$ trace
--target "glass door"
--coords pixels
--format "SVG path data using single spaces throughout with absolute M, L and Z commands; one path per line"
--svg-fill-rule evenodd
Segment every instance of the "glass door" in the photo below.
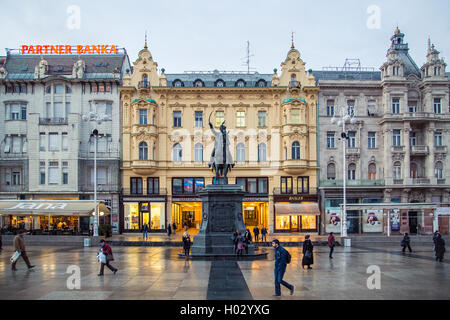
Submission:
M 292 215 L 290 216 L 291 220 L 291 232 L 298 232 L 299 230 L 299 216 Z

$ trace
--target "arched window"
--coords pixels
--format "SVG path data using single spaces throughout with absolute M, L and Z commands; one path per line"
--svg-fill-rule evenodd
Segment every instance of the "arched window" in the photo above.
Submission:
M 222 80 L 220 79 L 216 81 L 215 84 L 216 87 L 225 87 L 225 82 Z
M 173 147 L 173 160 L 174 162 L 178 162 L 182 161 L 182 148 L 180 144 L 175 144 Z
M 146 142 L 140 142 L 139 145 L 139 160 L 148 160 L 148 146 Z
M 259 162 L 263 162 L 266 161 L 266 145 L 264 143 L 260 143 L 258 146 L 258 160 Z
M 203 145 L 201 143 L 197 143 L 196 145 L 195 143 L 195 162 L 202 162 L 203 160 Z
M 291 88 L 297 87 L 296 86 L 296 76 L 297 75 L 293 74 L 291 76 Z
M 144 74 L 142 78 L 142 87 L 144 88 L 148 88 L 148 78 L 147 74 Z
M 184 84 L 181 80 L 177 79 L 173 82 L 173 86 L 176 87 L 184 87 Z
M 237 81 L 236 82 L 235 86 L 240 87 L 245 87 L 245 81 L 241 79 L 240 79 Z
M 204 84 L 202 80 L 200 79 L 198 79 L 194 81 L 194 87 L 204 87 Z
M 443 163 L 441 161 L 437 161 L 439 162 L 436 162 L 435 167 L 435 177 L 438 179 L 443 179 Z
M 335 180 L 336 178 L 335 164 L 333 163 L 329 163 L 327 167 L 327 180 Z
M 370 163 L 372 164 L 369 164 L 368 169 L 368 179 L 371 180 L 375 180 L 376 178 L 376 165 L 374 163 Z
M 401 163 L 398 161 L 394 163 L 393 170 L 393 179 L 401 179 Z
M 351 163 L 348 167 L 348 175 L 347 179 L 350 180 L 355 180 L 356 178 L 356 165 L 353 163 Z
M 245 147 L 244 143 L 238 143 L 236 149 L 236 161 L 241 162 L 245 162 Z
M 297 141 L 296 141 L 292 143 L 292 160 L 300 160 L 300 143 Z
M 267 85 L 266 81 L 262 79 L 260 79 L 259 81 L 258 79 L 256 86 L 259 87 L 266 87 Z

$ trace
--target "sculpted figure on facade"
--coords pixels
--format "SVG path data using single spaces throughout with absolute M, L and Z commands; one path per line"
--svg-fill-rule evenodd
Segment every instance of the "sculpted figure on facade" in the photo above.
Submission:
M 85 62 L 82 60 L 80 59 L 74 64 L 72 74 L 72 78 L 83 78 L 85 70 Z
M 35 68 L 35 70 L 34 77 L 38 79 L 41 78 L 42 78 L 47 74 L 48 70 L 48 63 L 42 56 L 41 59 L 39 63 Z

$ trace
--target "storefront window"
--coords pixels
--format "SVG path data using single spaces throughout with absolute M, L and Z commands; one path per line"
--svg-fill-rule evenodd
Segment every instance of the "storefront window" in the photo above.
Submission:
M 194 189 L 193 182 L 193 178 L 185 178 L 184 181 L 184 193 L 193 193 Z
M 196 178 L 195 181 L 195 191 L 196 193 L 204 189 L 205 185 L 204 178 Z
M 301 218 L 301 224 L 302 230 L 316 230 L 317 226 L 316 221 L 316 216 L 312 215 L 302 215 Z
M 249 187 L 248 193 L 257 193 L 257 179 L 255 178 L 250 178 L 247 180 L 248 184 L 248 189 Z
M 124 203 L 124 229 L 133 230 L 138 230 L 139 228 L 139 204 L 137 203 Z
M 288 216 L 278 216 L 277 214 L 276 219 L 276 224 L 275 228 L 278 230 L 290 230 L 290 217 Z
M 183 179 L 179 178 L 174 178 L 172 181 L 172 190 L 173 194 L 182 194 L 182 187 Z
M 258 181 L 258 193 L 260 194 L 264 194 L 268 193 L 267 180 L 267 178 L 259 178 Z
M 151 229 L 164 229 L 165 227 L 165 204 L 163 203 L 152 203 L 150 207 L 151 207 Z

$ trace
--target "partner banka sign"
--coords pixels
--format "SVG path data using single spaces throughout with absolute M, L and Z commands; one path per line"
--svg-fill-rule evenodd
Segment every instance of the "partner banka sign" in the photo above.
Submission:
M 69 54 L 118 54 L 116 45 L 78 45 L 74 46 L 70 45 L 21 45 L 20 53 L 25 55 L 40 54 L 56 54 L 60 55 Z
M 39 209 L 48 210 L 58 210 L 65 209 L 67 205 L 67 203 L 27 203 L 21 202 L 9 208 L 5 208 L 5 210 L 17 211 L 18 210 L 35 210 Z

